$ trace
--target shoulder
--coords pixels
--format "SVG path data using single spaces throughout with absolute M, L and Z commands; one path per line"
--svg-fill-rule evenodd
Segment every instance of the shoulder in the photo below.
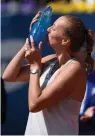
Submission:
M 72 70 L 82 70 L 82 67 L 79 61 L 73 60 L 71 60 L 67 62 L 63 65 L 62 66 L 61 70 L 62 69 L 67 70 L 71 69 Z
M 60 76 L 65 77 L 63 78 L 68 80 L 71 79 L 75 78 L 73 79 L 78 79 L 78 77 L 82 77 L 85 73 L 85 71 L 82 67 L 80 63 L 78 61 L 74 61 L 71 63 L 69 63 L 66 65 L 65 66 L 63 65 L 60 70 Z

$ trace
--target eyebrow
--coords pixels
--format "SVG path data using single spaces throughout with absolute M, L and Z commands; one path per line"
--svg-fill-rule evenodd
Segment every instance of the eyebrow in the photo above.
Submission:
M 56 26 L 54 23 L 53 25 L 54 29 Z

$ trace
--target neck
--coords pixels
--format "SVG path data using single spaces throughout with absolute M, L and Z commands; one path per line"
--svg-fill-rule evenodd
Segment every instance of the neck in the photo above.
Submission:
M 76 52 L 78 53 L 74 53 L 73 56 L 80 62 L 83 67 L 84 67 L 85 63 L 85 60 L 87 56 L 87 53 L 85 52 Z
M 56 51 L 56 55 L 57 57 L 59 62 L 59 66 L 61 66 L 61 65 L 66 63 L 71 57 L 69 56 L 68 52 L 63 51 L 62 53 L 62 51 L 58 51 L 57 53 Z

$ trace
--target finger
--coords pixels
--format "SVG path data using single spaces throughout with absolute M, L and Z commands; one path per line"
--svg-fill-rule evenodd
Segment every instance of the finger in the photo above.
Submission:
M 28 37 L 25 42 L 24 46 L 25 52 L 28 48 L 27 47 L 28 41 Z
M 28 39 L 27 37 L 24 47 L 25 51 L 30 50 L 30 48 Z
M 32 49 L 36 49 L 35 48 L 34 40 L 31 34 L 30 37 L 30 38 Z
M 27 52 L 27 55 L 30 55 L 31 53 L 31 51 L 29 49 Z
M 41 52 L 42 54 L 42 40 L 39 44 L 39 49 Z
M 85 122 L 86 120 L 85 121 L 85 116 L 81 116 L 83 117 L 80 117 L 80 121 L 81 121 Z
M 29 43 L 28 38 L 26 38 L 26 43 L 28 46 Z
M 34 19 L 31 23 L 29 29 L 30 32 L 32 26 L 38 19 Z
M 25 56 L 26 57 L 30 56 L 31 52 L 32 51 L 26 51 Z
M 30 31 L 32 26 L 38 19 L 41 14 L 41 12 L 40 10 L 32 20 L 30 25 L 29 30 Z
M 31 22 L 30 26 L 31 26 L 39 19 L 35 19 Z
M 30 48 L 26 46 L 25 49 L 24 47 L 25 52 L 31 50 Z
M 29 48 L 27 49 L 30 49 L 29 40 L 27 37 L 25 46 Z
M 41 11 L 39 11 L 33 19 L 32 18 L 31 25 L 33 21 L 37 19 L 37 21 L 40 15 L 41 15 Z
M 28 49 L 26 46 L 25 48 L 24 48 L 26 52 Z
M 41 11 L 39 11 L 33 19 L 34 19 L 38 18 L 41 14 Z
M 90 117 L 89 116 L 85 116 L 85 115 L 81 117 L 80 120 L 85 122 L 86 121 L 90 120 Z

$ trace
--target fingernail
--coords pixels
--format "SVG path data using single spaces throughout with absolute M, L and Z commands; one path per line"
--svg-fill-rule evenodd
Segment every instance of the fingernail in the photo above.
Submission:
M 26 45 L 28 45 L 29 44 L 27 40 Z
M 32 36 L 30 35 L 31 42 L 33 42 L 34 41 Z

